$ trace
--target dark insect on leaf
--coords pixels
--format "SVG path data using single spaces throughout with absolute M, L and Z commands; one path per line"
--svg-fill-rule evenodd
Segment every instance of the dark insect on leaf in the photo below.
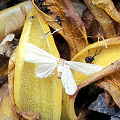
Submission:
M 51 14 L 54 13 L 49 11 L 51 10 L 47 8 L 52 5 L 43 5 L 43 3 L 47 0 L 34 0 L 35 4 L 36 3 L 40 10 L 47 14 Z
M 42 4 L 47 0 L 34 0 L 34 2 L 40 6 L 44 5 Z
M 62 26 L 62 20 L 59 14 L 58 14 L 56 18 L 57 23 L 61 26 Z
M 29 16 L 31 17 L 29 19 L 31 20 L 36 17 L 33 16 Z
M 100 53 L 102 49 L 102 47 L 98 53 L 97 54 L 97 49 L 94 56 L 89 56 L 85 58 L 86 63 L 90 63 L 91 64 L 93 60 L 96 60 L 94 59 L 96 55 L 100 54 Z

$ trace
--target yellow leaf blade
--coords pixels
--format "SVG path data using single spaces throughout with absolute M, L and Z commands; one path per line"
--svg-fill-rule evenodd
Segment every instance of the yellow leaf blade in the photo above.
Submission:
M 62 29 L 61 30 L 57 32 L 60 33 L 64 38 L 67 42 L 70 48 L 71 58 L 73 58 L 73 56 L 81 50 L 88 45 L 87 36 L 86 32 L 85 27 L 79 15 L 71 2 L 72 1 L 66 0 L 61 1 L 57 0 L 54 0 L 50 1 L 54 5 L 50 5 L 50 7 L 49 7 L 51 11 L 55 10 L 57 10 L 53 12 L 53 14 L 46 14 L 42 11 L 41 11 L 37 5 L 38 4 L 35 4 L 34 0 L 32 0 L 32 2 L 34 6 L 38 11 L 42 17 L 54 30 L 58 29 Z M 57 22 L 57 15 L 60 15 L 62 25 L 60 26 Z M 49 0 L 45 1 L 49 3 Z M 55 12 L 58 14 L 54 14 L 54 12 Z M 67 11 L 72 11 L 70 12 Z
M 120 58 L 119 51 L 120 53 L 120 37 L 115 37 L 117 38 L 106 39 L 106 42 L 108 46 L 108 48 L 105 47 L 105 42 L 103 41 L 97 42 L 93 44 L 89 45 L 73 57 L 72 61 L 76 61 L 85 63 L 85 58 L 88 56 L 93 56 L 95 54 L 96 50 L 98 51 L 102 48 L 101 52 L 96 57 L 95 55 L 95 60 L 91 63 L 98 65 L 103 66 L 105 67 L 114 62 Z M 94 81 L 99 79 L 103 77 L 102 76 L 105 72 L 106 71 L 101 72 L 98 74 L 96 73 L 91 76 L 92 77 L 83 74 L 74 70 L 72 70 L 73 75 L 76 82 L 78 86 L 78 90 L 76 92 L 73 96 L 69 96 L 66 94 L 64 94 L 63 99 L 62 113 L 62 117 L 65 118 L 72 119 L 73 115 L 75 120 L 76 118 L 74 110 L 74 101 L 76 96 L 80 89 L 94 82 Z M 117 62 L 113 67 L 115 69 L 116 65 L 117 67 Z M 89 49 L 90 53 L 89 55 L 88 51 Z M 104 78 L 105 76 L 105 75 L 103 76 Z M 108 73 L 107 74 L 108 76 Z
M 55 45 L 54 40 L 52 36 L 50 36 L 46 38 L 41 39 L 41 38 L 44 34 L 50 30 L 48 26 L 40 16 L 34 9 L 32 9 L 28 16 L 28 18 L 26 21 L 22 34 L 20 41 L 19 47 L 17 52 L 17 56 L 15 68 L 14 87 L 14 94 L 15 102 L 17 106 L 20 111 L 28 111 L 39 112 L 43 120 L 44 119 L 52 119 L 57 120 L 55 119 L 60 119 L 61 113 L 61 105 L 62 99 L 61 101 L 62 95 L 62 84 L 60 79 L 57 79 L 55 74 L 53 74 L 50 76 L 46 78 L 41 79 L 36 77 L 35 72 L 35 65 L 32 63 L 25 62 L 24 60 L 28 42 L 33 44 L 37 46 L 50 53 L 59 58 L 59 54 Z M 53 72 L 56 73 L 56 70 Z M 33 16 L 33 18 L 30 17 Z

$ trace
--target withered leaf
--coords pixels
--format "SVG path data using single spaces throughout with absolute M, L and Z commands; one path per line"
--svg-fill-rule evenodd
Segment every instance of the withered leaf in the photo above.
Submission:
M 82 18 L 81 18 L 84 23 L 87 33 L 89 36 L 90 28 L 91 24 L 94 18 L 94 17 L 90 10 L 88 8 L 84 10 L 82 16 Z
M 18 115 L 18 118 L 21 119 L 34 120 L 41 120 L 41 117 L 39 113 L 35 112 L 21 111 L 17 111 Z
M 120 22 L 114 22 L 117 35 L 120 35 Z M 117 11 L 120 13 L 120 2 L 118 2 L 116 6 Z
M 16 119 L 16 114 L 13 107 L 12 106 L 9 96 L 8 87 L 8 83 L 5 83 L 0 89 L 0 119 Z
M 0 70 L 0 86 L 6 82 L 8 78 L 7 75 L 8 77 L 8 63 L 6 63 Z
M 9 82 L 8 86 L 10 98 L 12 105 L 13 106 L 15 106 L 14 99 L 14 75 L 15 67 L 16 57 L 17 55 L 15 51 L 17 51 L 17 48 L 12 55 L 9 61 L 9 64 L 8 69 L 9 67 L 8 72 L 8 84 Z
M 8 94 L 8 86 L 7 88 L 8 84 L 7 83 L 2 87 L 0 89 L 0 104 L 1 104 L 5 96 L 6 97 Z
M 102 38 L 105 38 L 104 32 L 102 28 L 99 23 L 90 11 L 91 10 L 87 9 L 85 10 L 84 11 L 82 16 L 82 20 L 84 23 L 86 28 L 87 34 L 88 36 L 86 37 L 91 38 L 89 39 L 93 41 L 91 42 L 97 42 L 99 39 L 99 41 L 104 39 Z
M 116 106 L 116 104 L 113 99 L 109 92 L 105 90 L 104 89 L 105 93 L 105 99 L 107 106 L 111 108 L 112 107 Z
M 60 29 L 62 27 L 64 28 L 57 33 L 59 33 L 64 37 L 68 44 L 70 48 L 71 56 L 71 58 L 77 53 L 84 48 L 88 44 L 87 40 L 87 36 L 85 28 L 83 23 L 79 15 L 76 10 L 72 4 L 70 0 L 61 0 L 63 1 L 55 0 L 51 0 L 51 5 L 49 7 L 50 11 L 54 13 L 52 14 L 46 14 L 40 10 L 36 4 L 35 5 L 34 0 L 32 0 L 32 2 L 35 7 L 39 12 L 42 17 L 52 28 L 56 30 L 56 29 Z M 58 24 L 56 19 L 58 15 L 60 16 L 62 24 L 61 26 Z M 47 0 L 46 3 L 49 3 L 49 1 Z
M 20 7 L 24 5 L 26 9 L 27 14 L 31 9 L 32 7 L 33 9 L 33 6 L 31 2 L 32 1 L 26 1 L 24 2 L 23 2 L 14 6 L 4 10 L 0 11 L 0 42 L 4 39 L 6 35 L 5 32 L 6 27 L 6 23 L 12 19 L 14 17 L 12 16 L 16 17 L 13 15 L 17 14 L 20 9 Z
M 92 3 L 92 0 L 84 0 L 84 2 L 85 2 L 87 6 L 95 17 L 98 22 L 99 22 L 105 33 L 106 38 L 110 38 L 116 36 L 115 28 L 114 27 L 113 22 L 109 16 L 100 8 L 95 5 L 93 1 Z
M 92 0 L 93 5 L 94 4 L 100 8 L 106 11 L 107 14 L 113 19 L 118 22 L 120 22 L 120 14 L 116 9 L 113 2 L 111 1 L 113 0 L 102 0 L 96 1 L 98 0 Z
M 10 57 L 6 57 L 6 56 L 1 54 L 0 57 L 0 64 L 1 62 L 0 67 L 1 68 L 8 62 L 9 58 Z
M 16 36 L 13 34 L 8 34 L 1 43 L 0 46 L 0 54 L 4 54 L 5 56 L 10 57 L 18 44 L 19 40 L 14 38 Z M 14 41 L 13 42 L 13 40 L 14 40 Z
M 102 88 L 109 92 L 109 93 L 112 97 L 115 102 L 120 109 L 120 70 L 117 72 L 113 73 L 108 76 L 104 78 L 104 80 L 99 82 L 97 85 Z M 119 68 L 119 64 L 118 62 L 118 66 Z M 107 98 L 106 101 L 108 101 Z
M 23 6 L 21 6 L 19 11 L 17 11 L 19 12 L 15 14 L 12 19 L 7 22 L 6 25 L 5 34 L 7 35 L 11 33 L 16 33 L 14 34 L 19 35 L 20 34 L 23 27 L 24 23 L 26 19 L 27 13 L 26 12 L 26 8 Z
M 1 54 L 5 53 L 9 46 L 11 41 L 14 39 L 15 35 L 13 34 L 8 34 L 3 40 L 0 45 L 0 54 Z

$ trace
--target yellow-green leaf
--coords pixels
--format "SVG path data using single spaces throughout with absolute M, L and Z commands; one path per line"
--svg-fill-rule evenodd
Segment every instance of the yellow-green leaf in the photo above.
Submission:
M 105 47 L 105 42 L 103 41 L 97 42 L 93 44 L 89 45 L 73 57 L 72 61 L 76 61 L 85 63 L 85 58 L 88 56 L 94 56 L 97 49 L 97 52 L 99 52 L 101 48 L 101 52 L 97 55 L 95 56 L 95 60 L 91 63 L 98 65 L 103 66 L 105 67 L 114 62 L 120 58 L 120 53 L 119 55 L 120 49 L 120 37 L 115 37 L 117 38 L 106 39 L 106 42 L 108 46 L 108 48 Z M 74 119 L 76 119 L 76 116 L 74 110 L 74 101 L 77 94 L 81 88 L 86 86 L 99 79 L 103 77 L 98 77 L 103 73 L 105 74 L 105 72 L 100 73 L 100 71 L 98 75 L 97 73 L 93 74 L 93 76 L 91 74 L 91 77 L 83 74 L 74 70 L 72 70 L 73 75 L 76 82 L 78 86 L 78 89 L 76 93 L 72 96 L 68 96 L 67 94 L 63 94 L 63 98 L 62 113 L 62 117 L 65 119 L 70 119 L 72 120 L 74 116 Z M 105 76 L 105 75 L 103 76 L 104 78 Z M 90 77 L 91 79 L 89 79 Z M 93 77 L 94 79 L 92 79 Z
M 28 42 L 33 44 L 50 53 L 58 58 L 59 58 L 59 54 L 58 52 L 52 36 L 50 36 L 46 38 L 41 39 L 41 38 L 46 32 L 50 31 L 49 27 L 37 12 L 35 9 L 32 9 L 28 16 L 27 20 L 26 20 L 24 28 L 21 36 L 20 41 L 18 48 L 16 62 L 15 67 L 14 86 L 14 95 L 15 103 L 19 110 L 22 111 L 28 111 L 39 112 L 43 120 L 44 119 L 54 119 L 52 120 L 60 119 L 61 113 L 62 92 L 62 85 L 61 80 L 56 78 L 56 74 L 53 74 L 46 78 L 41 79 L 35 76 L 35 66 L 33 63 L 29 63 L 24 61 L 25 56 Z M 56 73 L 56 69 L 52 72 Z

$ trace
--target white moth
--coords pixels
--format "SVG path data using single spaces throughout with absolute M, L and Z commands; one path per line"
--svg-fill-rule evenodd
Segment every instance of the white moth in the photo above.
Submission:
M 63 59 L 59 58 L 57 58 L 51 54 L 30 43 L 28 43 L 27 50 L 26 54 L 25 59 L 26 62 L 30 62 L 35 64 L 35 72 L 37 77 L 40 78 L 48 77 L 53 71 L 57 66 L 57 77 L 60 78 L 61 78 L 64 89 L 65 87 L 65 92 L 70 95 L 74 94 L 77 89 L 77 86 L 75 82 L 74 78 L 70 69 L 70 68 L 82 73 L 86 75 L 89 75 L 95 72 L 97 72 L 103 69 L 104 67 L 96 65 L 86 63 L 71 61 L 67 61 Z

